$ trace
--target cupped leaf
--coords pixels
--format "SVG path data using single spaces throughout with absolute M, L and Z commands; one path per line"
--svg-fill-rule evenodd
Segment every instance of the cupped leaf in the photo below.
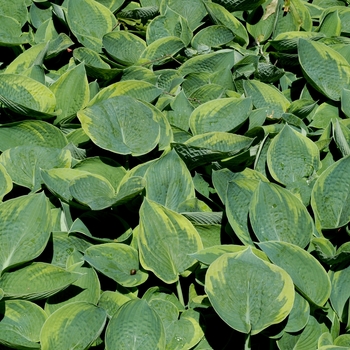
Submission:
M 13 148 L 19 146 L 23 146 L 34 145 L 42 147 L 63 148 L 69 143 L 61 130 L 49 123 L 43 121 L 31 120 L 26 120 L 21 122 L 9 123 L 0 125 L 0 149 L 2 152 L 10 148 Z
M 89 248 L 85 251 L 84 260 L 96 269 L 105 275 L 111 278 L 120 284 L 125 287 L 133 287 L 142 284 L 147 280 L 148 276 L 146 273 L 140 270 L 137 250 L 125 244 L 119 243 L 107 243 L 105 244 L 95 245 Z
M 214 100 L 204 103 L 195 109 L 191 114 L 189 122 L 191 131 L 195 135 L 215 131 L 226 132 L 233 131 L 240 127 L 248 117 L 252 108 L 251 99 L 249 98 L 242 99 L 232 98 L 225 98 Z
M 50 86 L 50 90 L 55 94 L 57 103 L 56 107 L 62 110 L 62 113 L 56 118 L 55 123 L 64 123 L 74 118 L 77 111 L 85 107 L 89 101 L 90 97 L 88 82 L 85 71 L 84 65 L 82 63 L 69 70 L 65 73 Z
M 34 146 L 19 146 L 14 148 L 8 149 L 1 154 L 0 159 L 0 163 L 6 168 L 14 183 L 29 188 L 34 192 L 40 189 L 42 181 L 40 173 L 40 169 L 48 169 L 66 167 L 66 168 L 70 167 L 72 158 L 71 157 L 71 153 L 67 150 L 53 148 Z
M 95 104 L 77 113 L 79 119 L 85 132 L 95 144 L 104 149 L 120 154 L 142 155 L 151 151 L 157 144 L 159 140 L 159 125 L 155 119 L 153 111 L 144 104 L 129 96 L 116 96 Z
M 103 43 L 104 47 L 109 55 L 117 62 L 124 65 L 131 65 L 137 62 L 140 56 L 146 47 L 146 43 L 140 38 L 134 34 L 130 33 L 126 31 L 120 31 L 116 32 L 111 32 L 107 34 L 103 38 Z
M 158 315 L 148 304 L 145 300 L 131 300 L 122 305 L 112 317 L 107 327 L 105 337 L 106 350 L 119 350 L 129 348 L 131 345 L 133 349 L 148 350 L 165 349 L 165 333 L 163 323 Z
M 224 254 L 216 260 L 209 266 L 205 279 L 205 289 L 210 301 L 218 315 L 231 327 L 243 333 L 254 335 L 260 332 L 271 325 L 279 323 L 285 319 L 292 309 L 294 300 L 294 291 L 292 279 L 284 270 L 277 266 L 262 260 L 251 251 L 251 247 L 240 252 Z
M 103 309 L 84 301 L 77 301 L 64 306 L 59 309 L 48 317 L 42 328 L 40 336 L 41 350 L 61 349 L 87 349 L 98 337 L 104 328 L 107 317 L 106 313 Z
M 300 39 L 298 45 L 299 62 L 307 79 L 314 88 L 332 100 L 339 101 L 341 97 L 343 88 L 349 88 L 350 84 L 350 65 L 342 55 L 330 47 L 322 43 Z
M 56 106 L 56 99 L 54 94 L 51 90 L 41 83 L 31 78 L 17 74 L 0 74 L 0 102 L 10 109 L 17 113 L 26 115 L 28 114 L 39 117 L 43 117 L 52 116 L 56 114 L 55 110 Z
M 180 204 L 186 200 L 195 197 L 194 186 L 191 175 L 184 163 L 174 150 L 157 160 L 156 162 L 152 163 L 145 174 L 146 186 L 146 194 L 147 198 L 160 204 L 161 204 L 170 209 L 176 211 Z
M 330 229 L 340 227 L 346 225 L 350 220 L 350 198 L 349 194 L 350 186 L 349 178 L 347 175 L 350 170 L 350 156 L 347 156 L 334 163 L 325 170 L 316 181 L 311 194 L 311 204 L 316 220 L 316 227 L 318 224 L 321 228 Z
M 0 285 L 4 292 L 4 297 L 10 299 L 22 299 L 33 300 L 46 298 L 64 289 L 78 279 L 82 275 L 70 272 L 60 267 L 46 263 L 38 262 L 34 262 L 19 269 L 9 272 L 5 272 L 0 279 Z
M 250 203 L 249 212 L 250 221 L 255 234 L 260 242 L 271 241 L 279 241 L 288 242 L 304 248 L 308 245 L 315 230 L 314 224 L 312 219 L 306 208 L 299 199 L 286 189 L 274 184 L 261 181 L 257 187 L 253 195 Z
M 214 25 L 205 28 L 198 32 L 193 38 L 191 44 L 194 48 L 198 50 L 204 45 L 208 47 L 219 47 L 230 42 L 234 37 L 233 32 L 228 28 L 224 26 L 220 25 Z
M 0 271 L 4 271 L 8 268 L 27 262 L 37 257 L 45 248 L 50 236 L 51 228 L 51 217 L 49 203 L 45 195 L 42 193 L 40 194 L 22 196 L 5 202 L 0 205 Z
M 147 270 L 153 271 L 157 277 L 167 283 L 172 283 L 177 281 L 180 274 L 190 267 L 197 261 L 187 254 L 193 253 L 202 248 L 202 243 L 199 234 L 191 223 L 183 216 L 157 203 L 145 198 L 140 210 L 140 227 L 138 235 L 138 243 L 140 254 L 140 261 L 142 266 Z
M 272 141 L 268 149 L 267 156 L 267 163 L 270 173 L 274 179 L 285 185 L 287 185 L 297 181 L 303 178 L 307 179 L 317 172 L 321 166 L 319 149 L 315 143 L 308 138 L 287 125 L 286 125 Z
M 291 243 L 274 241 L 270 241 L 257 244 L 265 252 L 268 257 L 273 263 L 282 268 L 291 276 L 296 287 L 304 297 L 305 297 L 314 304 L 321 307 L 325 304 L 329 297 L 331 292 L 331 284 L 328 275 L 320 263 L 311 254 L 299 247 Z
M 106 33 L 111 32 L 116 24 L 116 20 L 111 11 L 107 8 L 96 1 L 90 0 L 68 0 L 67 7 L 67 20 L 69 27 L 80 43 L 86 47 L 98 52 L 102 51 L 102 38 Z
M 47 317 L 46 313 L 37 305 L 31 302 L 23 300 L 6 300 L 0 302 L 0 313 L 1 317 L 0 326 L 0 344 L 17 349 L 40 349 L 39 340 L 41 329 Z

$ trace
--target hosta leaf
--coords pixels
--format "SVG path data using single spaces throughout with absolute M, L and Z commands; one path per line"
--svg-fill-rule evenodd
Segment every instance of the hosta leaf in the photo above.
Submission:
M 88 82 L 85 71 L 84 65 L 82 63 L 69 70 L 65 73 L 50 86 L 50 90 L 55 94 L 57 103 L 56 107 L 62 110 L 62 113 L 56 118 L 55 123 L 64 123 L 74 118 L 77 111 L 85 107 L 85 106 L 89 101 L 89 89 Z M 75 87 L 79 86 L 79 88 Z
M 179 70 L 182 75 L 186 75 L 190 73 L 196 73 L 207 72 L 212 73 L 218 70 L 223 67 L 228 67 L 230 70 L 234 64 L 235 54 L 234 50 L 224 49 L 215 52 L 203 55 L 196 56 L 191 58 L 184 63 L 179 69 Z
M 347 268 L 337 271 L 330 273 L 330 278 L 332 286 L 332 291 L 330 296 L 330 300 L 333 308 L 338 316 L 340 320 L 343 320 L 343 315 L 345 306 L 349 299 L 350 295 L 349 288 L 350 282 L 349 278 L 350 274 L 350 269 L 348 266 Z
M 350 208 L 348 204 L 350 200 L 349 191 L 349 187 L 350 183 L 347 174 L 350 168 L 350 155 L 341 159 L 326 169 L 316 181 L 311 194 L 311 205 L 315 215 L 316 225 L 320 225 L 321 228 L 328 229 L 340 227 L 346 225 L 350 220 Z
M 23 33 L 21 30 L 21 24 L 15 19 L 10 16 L 5 16 L 0 13 L 0 20 L 2 24 L 0 28 L 0 42 L 1 46 L 16 46 L 28 43 L 29 39 L 28 33 Z
M 155 120 L 153 111 L 144 104 L 129 96 L 116 96 L 100 102 L 78 112 L 77 114 L 84 130 L 91 140 L 100 147 L 119 154 L 131 154 L 135 156 L 145 154 L 149 152 L 155 147 L 159 140 L 159 125 Z
M 214 25 L 205 28 L 199 31 L 193 38 L 191 44 L 194 48 L 198 50 L 202 46 L 204 45 L 208 47 L 219 47 L 230 42 L 234 37 L 233 32 L 228 28 L 224 26 L 220 25 Z
M 308 178 L 318 171 L 321 165 L 319 150 L 316 144 L 308 138 L 286 125 L 282 130 L 272 141 L 268 149 L 267 156 L 267 162 L 269 170 L 274 179 L 285 185 L 295 182 L 303 178 Z
M 154 85 L 145 81 L 131 80 L 126 81 L 122 81 L 112 84 L 105 88 L 100 91 L 90 102 L 87 106 L 92 106 L 92 105 L 115 96 L 127 95 L 138 99 L 139 100 L 147 102 L 151 102 L 157 98 L 163 91 Z
M 210 301 L 218 315 L 231 327 L 243 333 L 255 335 L 269 326 L 280 322 L 286 318 L 290 312 L 292 308 L 294 300 L 294 292 L 292 279 L 284 270 L 277 266 L 262 260 L 254 255 L 249 247 L 241 252 L 235 253 L 228 253 L 221 256 L 210 265 L 206 274 L 205 283 L 205 289 Z M 231 278 L 234 274 L 235 278 Z
M 165 333 L 163 323 L 158 315 L 148 304 L 145 300 L 131 300 L 120 307 L 116 313 L 112 317 L 107 327 L 105 337 L 106 350 L 119 350 L 129 348 L 131 344 L 134 350 L 148 350 L 165 349 Z
M 145 198 L 140 210 L 140 229 L 138 235 L 138 242 L 140 253 L 140 262 L 145 269 L 152 271 L 162 280 L 167 283 L 172 283 L 178 281 L 178 275 L 183 272 L 195 263 L 195 259 L 187 255 L 197 251 L 202 248 L 202 243 L 199 234 L 190 222 L 183 216 L 157 203 Z
M 33 300 L 46 298 L 64 289 L 78 279 L 82 275 L 75 273 L 69 272 L 62 268 L 46 263 L 38 262 L 34 262 L 26 266 L 11 272 L 5 272 L 0 279 L 0 284 L 6 298 L 13 299 L 24 299 Z
M 148 277 L 147 274 L 139 269 L 139 263 L 137 250 L 125 244 L 119 243 L 107 243 L 105 244 L 95 245 L 89 248 L 85 251 L 84 260 L 96 269 L 105 275 L 111 278 L 120 284 L 125 287 L 133 287 L 144 283 Z
M 256 179 L 233 179 L 233 181 L 228 182 L 227 186 L 227 190 L 225 196 L 224 201 L 226 208 L 226 214 L 229 222 L 232 228 L 237 236 L 244 245 L 253 245 L 252 239 L 250 235 L 249 226 L 248 216 L 249 210 L 249 205 L 252 199 L 253 194 L 260 182 Z M 239 200 L 240 205 L 237 205 Z
M 236 130 L 248 117 L 252 107 L 250 98 L 241 99 L 231 98 L 222 98 L 224 99 L 213 100 L 205 103 L 196 108 L 192 113 L 189 120 L 191 132 L 195 135 L 216 131 L 227 132 Z
M 51 230 L 51 217 L 48 200 L 42 192 L 41 194 L 29 195 L 15 198 L 0 204 L 0 270 L 3 271 L 8 268 L 27 262 L 39 256 L 44 249 L 49 239 Z
M 11 191 L 13 187 L 12 180 L 11 178 L 7 172 L 5 167 L 1 164 L 0 165 L 0 202 L 1 202 L 4 196 Z
M 31 78 L 17 74 L 0 74 L 0 102 L 4 104 L 8 108 L 20 114 L 37 116 L 39 117 L 55 115 L 56 99 L 53 92 L 49 90 L 46 86 Z
M 149 44 L 140 57 L 140 61 L 146 64 L 157 65 L 163 64 L 167 61 L 171 60 L 171 57 L 177 53 L 184 48 L 184 44 L 180 38 L 173 36 L 169 36 L 162 38 L 158 39 L 150 44 Z
M 146 194 L 147 198 L 160 204 L 161 204 L 170 209 L 176 211 L 180 204 L 187 199 L 195 197 L 194 186 L 191 175 L 184 163 L 174 150 L 169 153 L 150 165 L 145 175 L 146 185 Z
M 114 292 L 108 291 L 106 291 L 101 294 L 101 296 L 99 300 L 98 306 L 103 308 L 107 313 L 108 317 L 111 318 L 120 307 L 127 302 L 133 299 L 137 299 L 137 298 L 133 293 L 129 292 L 122 293 L 118 291 Z
M 243 84 L 246 96 L 251 97 L 253 104 L 255 108 L 263 108 L 266 110 L 266 114 L 267 118 L 280 118 L 281 114 L 289 107 L 290 103 L 284 95 L 277 89 L 274 86 L 263 83 L 256 80 L 244 80 Z
M 40 189 L 42 181 L 40 173 L 40 169 L 48 169 L 64 167 L 69 167 L 71 164 L 71 153 L 67 150 L 63 150 L 54 148 L 50 148 L 35 146 L 20 146 L 6 150 L 0 155 L 0 162 L 7 170 L 14 183 L 29 188 L 34 192 Z
M 26 2 L 23 0 L 16 0 L 9 2 L 5 0 L 1 0 L 0 3 L 0 14 L 2 15 L 11 17 L 17 20 L 21 25 L 21 28 L 27 21 L 27 15 L 28 15 Z M 4 28 L 6 27 L 4 24 Z
M 48 315 L 52 314 L 55 311 L 65 305 L 73 302 L 82 301 L 97 305 L 100 297 L 100 292 L 101 286 L 97 274 L 94 269 L 86 266 L 81 266 L 78 264 L 73 267 L 69 266 L 70 271 L 79 273 L 83 276 L 69 286 L 64 290 L 48 298 L 45 304 L 45 310 Z M 73 262 L 79 262 L 71 258 L 73 254 L 69 256 L 68 261 L 73 260 Z M 80 259 L 81 254 L 76 251 L 76 252 Z
M 92 304 L 82 301 L 77 301 L 64 306 L 59 309 L 48 317 L 42 328 L 40 336 L 41 350 L 61 349 L 87 349 L 100 334 L 104 327 L 107 316 L 104 310 Z
M 301 293 L 305 297 L 314 304 L 322 307 L 329 298 L 331 291 L 331 286 L 329 278 L 326 272 L 322 266 L 311 254 L 299 247 L 290 243 L 274 241 L 270 241 L 257 244 L 265 252 L 268 257 L 273 263 L 282 268 L 291 276 L 296 287 Z
M 47 317 L 46 313 L 37 305 L 31 302 L 22 300 L 7 300 L 0 302 L 1 317 L 0 326 L 0 343 L 11 348 L 20 349 L 40 349 L 40 345 L 38 343 L 41 329 Z
M 96 0 L 100 3 L 111 10 L 113 13 L 119 9 L 123 4 L 126 1 L 124 0 Z
M 245 46 L 249 43 L 248 33 L 243 25 L 237 18 L 221 5 L 214 3 L 204 2 L 209 15 L 216 24 L 225 26 L 232 31 L 235 36 L 234 41 L 238 42 L 240 45 Z
M 298 45 L 299 62 L 307 79 L 314 88 L 332 100 L 339 101 L 341 97 L 343 88 L 349 88 L 350 84 L 350 66 L 344 57 L 333 49 L 322 43 L 300 39 Z
M 271 241 L 280 241 L 292 243 L 304 249 L 308 245 L 315 230 L 312 219 L 306 208 L 299 199 L 287 190 L 277 185 L 264 182 L 261 181 L 257 187 L 253 195 L 250 203 L 249 212 L 250 221 L 255 234 L 260 242 Z
M 10 148 L 13 148 L 17 146 L 23 146 L 34 145 L 43 147 L 64 148 L 68 143 L 67 139 L 61 131 L 56 127 L 44 121 L 27 120 L 22 122 L 10 123 L 0 125 L 0 149 L 2 152 Z
M 126 31 L 119 31 L 117 32 L 113 32 L 106 34 L 103 38 L 103 43 L 104 47 L 109 55 L 118 63 L 125 65 L 131 65 L 137 62 L 140 56 L 146 47 L 146 43 L 142 39 L 135 35 Z
M 299 293 L 295 293 L 295 297 L 293 307 L 290 314 L 289 315 L 287 323 L 285 329 L 284 327 L 284 332 L 297 332 L 303 329 L 306 325 L 308 321 L 310 313 L 310 306 L 306 299 L 302 297 Z
M 67 20 L 69 27 L 80 43 L 86 47 L 98 52 L 102 51 L 102 38 L 106 33 L 111 32 L 116 24 L 116 20 L 112 13 L 109 9 L 95 1 L 91 0 L 68 0 L 67 7 Z

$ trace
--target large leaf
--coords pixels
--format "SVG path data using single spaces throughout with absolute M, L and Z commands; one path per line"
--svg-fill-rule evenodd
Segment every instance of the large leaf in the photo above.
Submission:
M 193 134 L 202 134 L 214 131 L 227 132 L 236 130 L 247 119 L 252 108 L 251 101 L 249 98 L 244 99 L 229 98 L 225 99 L 219 99 L 210 101 L 203 104 L 196 108 L 192 113 L 190 117 L 190 127 Z
M 78 279 L 82 275 L 70 272 L 64 269 L 47 263 L 38 262 L 34 262 L 26 266 L 11 272 L 5 272 L 0 279 L 0 284 L 6 298 L 13 299 L 24 299 L 33 300 L 46 298 L 64 289 Z
M 98 52 L 102 51 L 102 38 L 106 33 L 111 32 L 116 23 L 116 19 L 115 18 L 108 8 L 93 0 L 68 0 L 67 7 L 67 20 L 69 27 L 80 43 L 86 47 Z
M 49 90 L 46 86 L 31 78 L 17 74 L 0 74 L 0 102 L 10 109 L 16 112 L 24 115 L 29 114 L 40 117 L 45 116 L 51 116 L 57 114 L 55 111 L 56 105 L 56 99 L 53 92 Z
M 2 201 L 3 197 L 12 190 L 13 186 L 11 177 L 10 177 L 5 168 L 1 163 L 0 165 L 0 201 Z
M 193 253 L 202 248 L 202 243 L 199 234 L 190 222 L 183 216 L 157 203 L 145 198 L 140 210 L 140 227 L 138 235 L 138 242 L 140 253 L 140 262 L 145 269 L 153 272 L 162 280 L 167 283 L 172 283 L 177 281 L 180 274 L 190 267 L 197 261 L 187 254 Z
M 350 220 L 350 198 L 349 194 L 350 186 L 349 178 L 347 175 L 350 170 L 350 156 L 341 159 L 326 169 L 317 180 L 314 186 L 311 197 L 311 205 L 315 215 L 316 221 L 316 226 L 320 225 L 321 228 L 328 229 L 340 227 L 346 225 Z
M 138 252 L 133 248 L 125 244 L 119 243 L 105 243 L 107 244 L 95 245 L 89 248 L 85 251 L 84 260 L 96 269 L 105 275 L 111 278 L 120 284 L 125 287 L 133 287 L 145 282 L 148 276 L 147 274 L 139 269 Z M 114 260 L 110 261 L 112 256 Z
M 299 199 L 287 190 L 279 186 L 261 181 L 257 187 L 253 195 L 250 203 L 249 212 L 250 221 L 255 234 L 260 242 L 271 241 L 280 241 L 292 243 L 304 249 L 308 245 L 315 230 L 314 224 L 311 217 L 306 208 Z
M 41 194 L 29 195 L 16 198 L 5 202 L 0 205 L 0 272 L 7 269 L 31 260 L 37 257 L 45 248 L 50 236 L 51 228 L 51 217 L 49 204 L 45 195 L 42 192 Z
M 195 197 L 194 189 L 194 185 L 189 171 L 184 163 L 174 150 L 169 153 L 150 165 L 145 175 L 146 185 L 146 192 L 147 198 L 160 204 L 161 204 L 170 209 L 176 211 L 180 204 L 186 200 Z
M 331 292 L 331 286 L 329 278 L 326 272 L 322 266 L 311 254 L 299 247 L 290 243 L 274 241 L 270 241 L 257 244 L 266 254 L 273 263 L 282 268 L 291 276 L 296 287 L 301 293 L 305 297 L 314 304 L 321 307 L 325 304 L 329 297 Z
M 41 329 L 47 317 L 46 313 L 37 305 L 31 302 L 22 300 L 7 300 L 0 302 L 0 311 L 1 318 L 0 325 L 0 344 L 16 349 L 40 349 L 40 345 L 38 343 Z
M 153 111 L 144 104 L 129 96 L 116 96 L 100 102 L 78 112 L 78 117 L 82 124 L 84 130 L 91 140 L 100 147 L 119 154 L 125 154 L 140 155 L 148 153 L 155 147 L 159 140 L 159 125 L 155 119 Z
M 122 305 L 112 317 L 107 327 L 105 337 L 106 350 L 119 350 L 129 348 L 131 345 L 133 350 L 148 350 L 165 349 L 165 333 L 163 323 L 158 315 L 148 304 L 145 300 L 131 300 Z
M 300 39 L 298 46 L 298 52 L 300 64 L 306 77 L 312 86 L 329 98 L 336 101 L 340 100 L 343 88 L 349 88 L 350 84 L 350 65 L 343 56 L 333 49 L 322 43 Z
M 105 311 L 103 309 L 84 301 L 79 301 L 68 304 L 62 307 L 48 317 L 42 328 L 40 336 L 41 350 L 61 349 L 86 349 L 92 344 L 101 333 L 106 321 L 107 316 Z
M 260 332 L 271 325 L 279 323 L 287 317 L 292 308 L 294 300 L 294 291 L 292 279 L 285 271 L 277 266 L 262 260 L 255 256 L 249 247 L 241 252 L 224 254 L 212 263 L 208 269 L 205 280 L 205 289 L 211 303 L 216 311 L 223 320 L 233 328 L 241 332 L 254 335 Z

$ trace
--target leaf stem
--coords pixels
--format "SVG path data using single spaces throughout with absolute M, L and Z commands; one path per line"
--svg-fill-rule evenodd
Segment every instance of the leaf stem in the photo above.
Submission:
M 247 335 L 246 333 L 245 342 L 244 350 L 251 350 L 251 335 L 249 332 Z
M 176 281 L 176 286 L 178 297 L 179 300 L 182 305 L 185 306 L 182 290 L 180 282 L 180 276 L 177 282 Z

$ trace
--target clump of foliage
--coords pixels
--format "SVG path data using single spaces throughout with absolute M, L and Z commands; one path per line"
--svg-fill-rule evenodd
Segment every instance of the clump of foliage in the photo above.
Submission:
M 346 0 L 138 0 L 0 0 L 0 121 L 0 348 L 57 350 L 72 349 L 275 349 L 322 350 L 349 349 L 350 246 L 349 239 L 350 205 L 350 9 Z

